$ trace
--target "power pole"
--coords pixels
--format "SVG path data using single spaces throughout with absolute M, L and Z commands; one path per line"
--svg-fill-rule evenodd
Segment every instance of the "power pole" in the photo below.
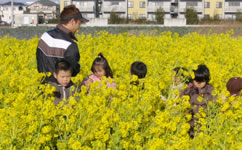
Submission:
M 13 1 L 15 0 L 11 0 L 11 26 L 13 29 L 14 25 L 14 17 L 13 19 L 14 15 L 13 13 L 15 12 L 13 10 L 14 2 Z

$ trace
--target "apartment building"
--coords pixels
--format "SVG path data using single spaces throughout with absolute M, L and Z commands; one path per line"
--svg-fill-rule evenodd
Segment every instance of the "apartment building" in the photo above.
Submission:
M 240 12 L 242 12 L 242 0 L 224 0 L 224 18 L 227 19 L 236 19 L 236 14 Z
M 210 18 L 223 19 L 224 17 L 224 0 L 205 0 L 204 3 L 204 18 Z

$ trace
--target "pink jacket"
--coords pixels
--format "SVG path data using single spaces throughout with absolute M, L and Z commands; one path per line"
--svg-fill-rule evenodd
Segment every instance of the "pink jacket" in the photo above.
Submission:
M 93 81 L 94 82 L 99 81 L 97 82 L 101 82 L 101 81 L 98 77 L 93 74 L 89 76 L 85 79 L 83 81 L 81 85 L 81 86 L 84 85 L 84 82 L 89 79 L 92 79 Z M 107 80 L 107 84 L 108 88 L 113 87 L 111 88 L 116 88 L 116 86 L 115 82 L 109 83 Z

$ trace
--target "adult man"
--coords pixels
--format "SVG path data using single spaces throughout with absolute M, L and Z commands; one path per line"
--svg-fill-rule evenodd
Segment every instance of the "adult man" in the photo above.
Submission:
M 74 37 L 75 32 L 79 29 L 81 23 L 84 23 L 88 21 L 87 19 L 83 18 L 79 10 L 74 5 L 70 5 L 70 6 L 65 7 L 60 16 L 60 22 L 55 29 L 46 32 L 42 35 L 40 40 L 39 41 L 36 55 L 37 59 L 37 63 L 38 71 L 41 72 L 45 72 L 45 73 L 49 72 L 53 73 L 55 70 L 55 64 L 59 61 L 63 59 L 67 60 L 71 65 L 72 67 L 72 76 L 76 76 L 80 71 L 80 67 L 79 63 L 80 57 L 79 50 L 77 45 L 73 40 L 77 40 L 75 36 Z M 49 78 L 50 79 L 53 77 Z

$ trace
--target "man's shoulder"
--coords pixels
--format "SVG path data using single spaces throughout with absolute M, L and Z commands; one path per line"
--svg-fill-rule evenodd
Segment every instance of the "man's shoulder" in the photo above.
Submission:
M 73 44 L 74 43 L 75 43 L 71 38 L 70 36 L 69 36 L 65 33 L 57 28 L 50 30 L 43 33 L 41 37 L 41 38 L 46 35 L 47 35 L 53 38 L 59 40 L 57 39 L 67 41 Z
M 72 45 L 77 44 L 72 40 L 67 38 L 64 34 L 60 32 L 56 29 L 52 30 L 51 30 L 44 33 L 42 35 L 39 42 L 39 46 L 37 47 L 43 48 L 47 46 L 52 48 L 53 47 L 55 48 L 66 49 Z M 43 45 L 45 46 L 42 46 Z

